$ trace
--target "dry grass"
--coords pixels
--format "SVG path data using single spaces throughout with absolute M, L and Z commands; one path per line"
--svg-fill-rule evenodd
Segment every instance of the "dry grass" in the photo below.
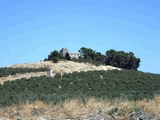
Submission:
M 145 108 L 143 109 L 148 112 L 151 112 L 158 115 L 160 114 L 160 95 L 158 95 L 154 97 L 154 99 L 148 102 L 145 101 L 147 100 L 139 101 L 136 102 L 137 106 L 141 106 Z
M 37 119 L 37 117 L 42 116 L 45 118 L 86 118 L 90 116 L 94 116 L 97 114 L 99 114 L 105 118 L 109 117 L 109 111 L 110 111 L 114 108 L 119 108 L 117 109 L 119 110 L 112 114 L 118 119 L 117 120 L 122 118 L 120 117 L 122 117 L 120 113 L 123 111 L 123 118 L 128 119 L 129 119 L 129 114 L 135 107 L 138 108 L 143 108 L 144 111 L 153 113 L 159 115 L 160 113 L 160 95 L 158 96 L 154 96 L 156 97 L 152 100 L 148 102 L 145 100 L 133 102 L 134 101 L 125 101 L 118 99 L 117 99 L 113 102 L 108 101 L 110 100 L 97 100 L 93 98 L 90 98 L 85 104 L 81 101 L 77 99 L 75 99 L 54 105 L 50 104 L 51 105 L 47 105 L 40 101 L 36 101 L 33 103 L 29 103 L 28 101 L 24 104 L 18 105 L 14 105 L 10 107 L 2 108 L 0 110 L 0 116 L 11 119 L 20 118 L 24 118 L 28 119 L 26 120 Z M 40 112 L 42 113 L 36 115 L 36 116 L 32 114 L 32 111 L 41 111 L 39 110 L 44 110 L 44 112 Z
M 29 72 L 31 73 L 20 74 L 20 73 L 15 75 L 11 75 L 7 77 L 2 77 L 0 78 L 0 82 L 1 84 L 6 81 L 10 80 L 10 81 L 23 78 L 27 78 L 27 79 L 31 77 L 34 77 L 46 75 L 46 72 Z
M 113 114 L 117 120 L 122 118 L 121 113 L 123 113 L 123 117 L 125 120 L 129 119 L 129 114 L 135 107 L 138 108 L 143 108 L 143 110 L 147 112 L 151 112 L 158 115 L 160 114 L 160 95 L 158 96 L 154 96 L 156 97 L 152 100 L 148 102 L 145 100 L 133 102 L 134 101 L 125 101 L 118 99 L 117 99 L 113 102 L 112 102 L 108 100 L 97 100 L 94 98 L 90 98 L 85 104 L 81 101 L 77 99 L 75 99 L 54 105 L 50 104 L 51 105 L 44 104 L 44 103 L 40 101 L 36 101 L 33 103 L 29 103 L 28 100 L 25 104 L 15 105 L 14 105 L 10 107 L 0 108 L 0 117 L 3 117 L 8 118 L 12 120 L 18 118 L 26 118 L 26 120 L 37 120 L 38 116 L 42 116 L 45 118 L 85 118 L 99 114 L 105 118 L 109 117 L 108 113 L 114 109 L 114 108 L 118 108 L 118 111 L 114 112 Z M 116 69 L 120 70 L 121 69 L 110 66 L 101 66 L 97 67 L 93 65 L 89 64 L 61 61 L 57 64 L 55 64 L 49 61 L 45 62 L 40 62 L 29 64 L 16 65 L 10 66 L 15 68 L 18 67 L 24 68 L 28 67 L 31 68 L 48 67 L 52 67 L 54 75 L 58 73 L 62 74 L 63 73 L 70 73 L 74 71 L 78 71 L 78 72 L 82 71 L 95 70 L 109 70 Z M 42 111 L 37 114 L 35 115 L 32 113 L 35 111 Z M 36 75 L 43 75 L 47 73 L 43 73 L 41 74 L 37 73 Z M 13 76 L 15 77 L 13 80 L 18 76 Z M 5 77 L 3 83 L 6 79 Z M 32 76 L 29 72 L 29 75 Z M 22 75 L 19 76 L 22 77 Z
M 69 61 L 59 61 L 58 63 L 54 63 L 51 61 L 42 61 L 44 62 L 39 62 L 23 64 L 19 64 L 10 66 L 7 67 L 18 68 L 41 68 L 48 67 L 52 68 L 53 72 L 52 70 L 53 76 L 56 74 L 72 73 L 72 72 L 76 71 L 80 72 L 81 71 L 85 71 L 102 70 L 112 70 L 116 69 L 120 70 L 122 69 L 111 66 L 96 66 L 89 63 L 80 63 Z M 0 83 L 3 84 L 3 82 L 4 82 L 8 80 L 13 80 L 20 79 L 24 77 L 24 78 L 28 78 L 38 76 L 42 76 L 48 74 L 45 72 L 30 72 L 32 73 L 19 74 L 21 73 L 14 75 L 12 75 L 5 77 L 0 78 Z

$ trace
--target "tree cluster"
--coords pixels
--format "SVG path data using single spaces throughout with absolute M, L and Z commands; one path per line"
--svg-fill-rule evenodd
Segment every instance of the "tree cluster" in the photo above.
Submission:
M 128 70 L 134 69 L 132 70 L 137 70 L 137 69 L 140 65 L 140 58 L 136 58 L 132 52 L 126 53 L 123 51 L 116 51 L 112 49 L 107 51 L 106 52 L 106 58 L 105 63 L 106 65 L 110 65 L 121 68 L 126 69 L 130 69 Z
M 44 60 L 45 61 L 46 61 L 50 60 L 54 62 L 55 63 L 56 63 L 61 59 L 65 59 L 61 53 L 60 53 L 56 50 L 55 50 L 49 54 L 47 59 L 46 57 Z
M 135 57 L 133 52 L 129 52 L 129 53 L 122 51 L 117 51 L 113 49 L 109 50 L 107 50 L 105 55 L 101 54 L 103 53 L 97 52 L 95 51 L 90 48 L 87 48 L 83 47 L 78 51 L 81 55 L 79 59 L 71 59 L 71 58 L 69 54 L 70 53 L 66 53 L 65 57 L 63 57 L 63 55 L 57 51 L 55 50 L 48 55 L 48 59 L 47 57 L 44 61 L 48 60 L 52 60 L 55 64 L 56 63 L 61 59 L 72 60 L 78 62 L 87 62 L 91 63 L 95 65 L 109 65 L 125 69 L 132 70 L 137 70 L 140 65 L 140 58 L 137 58 Z
M 106 55 L 104 55 L 99 52 L 97 52 L 89 48 L 82 47 L 79 51 L 82 57 L 82 59 L 87 59 L 85 60 L 89 62 L 92 61 L 99 62 L 101 64 L 109 65 L 125 69 L 132 70 L 137 70 L 137 69 L 140 65 L 140 58 L 137 58 L 135 57 L 133 52 L 129 52 L 129 53 L 122 51 L 115 51 L 114 49 L 108 50 L 106 51 Z
M 23 73 L 37 72 L 43 72 L 47 70 L 47 68 L 13 68 L 7 67 L 9 68 L 5 67 L 4 68 L 0 68 L 0 77 L 6 77 L 10 75 L 16 75 L 18 73 L 25 74 Z
M 104 55 L 99 52 L 97 52 L 89 48 L 82 47 L 79 51 L 81 56 L 82 56 L 83 59 L 87 59 L 95 61 L 98 61 L 103 63 L 105 59 L 105 55 Z

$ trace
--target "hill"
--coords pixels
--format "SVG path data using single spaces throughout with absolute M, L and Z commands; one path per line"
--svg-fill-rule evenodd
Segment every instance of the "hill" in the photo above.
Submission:
M 62 60 L 64 61 L 59 61 L 58 63 L 54 63 L 51 61 L 45 61 L 32 63 L 20 64 L 18 64 L 5 67 L 9 69 L 1 69 L 1 73 L 2 75 L 2 71 L 9 75 L 3 76 L 1 76 L 0 81 L 0 83 L 4 83 L 2 82 L 9 80 L 13 80 L 20 79 L 24 77 L 24 78 L 28 78 L 36 76 L 41 76 L 46 75 L 46 70 L 41 68 L 52 68 L 53 74 L 54 75 L 58 73 L 61 74 L 67 73 L 71 73 L 75 71 L 81 72 L 82 71 L 86 71 L 103 70 L 111 70 L 116 69 L 121 70 L 120 68 L 109 66 L 110 65 L 105 66 L 101 65 L 102 66 L 96 66 L 89 63 L 81 63 L 69 61 Z M 16 71 L 17 72 L 13 75 L 11 75 L 11 70 L 10 69 L 13 68 L 18 68 L 13 70 L 12 71 Z M 35 69 L 33 70 L 25 70 L 22 75 L 22 68 L 24 69 L 28 68 L 29 69 Z M 39 68 L 40 69 L 39 72 L 34 72 L 37 70 L 34 70 Z M 17 69 L 21 68 L 20 69 L 20 70 Z M 7 72 L 8 70 L 8 74 Z
M 102 118 L 109 119 L 132 119 L 140 119 L 140 116 L 144 118 L 148 119 L 147 116 L 152 118 L 157 119 L 160 112 L 159 100 L 160 100 L 159 93 L 160 95 L 160 75 L 158 74 L 145 73 L 137 71 L 127 70 L 123 70 L 110 66 L 95 66 L 91 64 L 87 63 L 77 63 L 69 61 L 61 61 L 58 63 L 53 63 L 48 61 L 46 62 L 40 62 L 29 64 L 25 64 L 8 66 L 5 70 L 6 71 L 10 68 L 10 71 L 18 70 L 20 76 L 22 71 L 26 73 L 21 79 L 9 79 L 12 81 L 3 81 L 3 85 L 0 85 L 0 104 L 1 108 L 0 116 L 7 118 L 13 119 L 17 118 L 36 119 L 64 118 L 85 119 L 98 119 Z M 35 72 L 29 73 L 26 71 L 38 71 L 45 70 L 41 68 L 53 67 L 54 78 L 46 77 L 46 72 L 41 72 L 45 74 L 40 75 L 39 72 L 33 73 Z M 36 74 L 34 77 L 31 75 L 27 78 L 27 74 Z M 2 78 L 7 80 L 8 76 Z M 9 72 L 4 72 L 5 74 Z M 9 77 L 14 76 L 10 75 Z

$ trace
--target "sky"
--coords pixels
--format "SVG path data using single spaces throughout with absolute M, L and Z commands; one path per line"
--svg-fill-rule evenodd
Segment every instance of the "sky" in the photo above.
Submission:
M 0 0 L 0 67 L 3 67 L 15 64 L 31 63 L 40 61 L 47 57 L 52 51 L 56 50 L 58 51 L 65 47 L 71 52 L 77 52 L 82 47 L 90 48 L 98 52 L 105 54 L 107 50 L 113 49 L 117 51 L 133 52 L 136 57 L 141 59 L 140 66 L 138 69 L 140 71 L 160 74 L 160 4 L 160 0 L 88 0 Z

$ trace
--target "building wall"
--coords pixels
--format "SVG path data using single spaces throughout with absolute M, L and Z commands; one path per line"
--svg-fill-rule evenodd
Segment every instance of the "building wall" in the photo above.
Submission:
M 65 56 L 68 51 L 66 48 L 62 48 L 60 51 L 61 54 L 65 57 Z
M 73 58 L 79 59 L 80 55 L 79 53 L 69 53 L 70 57 Z
M 74 58 L 79 59 L 80 55 L 79 53 L 73 53 L 68 52 L 67 48 L 66 50 L 66 48 L 62 48 L 60 51 L 61 54 L 65 57 L 65 56 L 67 52 L 69 53 L 69 54 L 72 60 Z

